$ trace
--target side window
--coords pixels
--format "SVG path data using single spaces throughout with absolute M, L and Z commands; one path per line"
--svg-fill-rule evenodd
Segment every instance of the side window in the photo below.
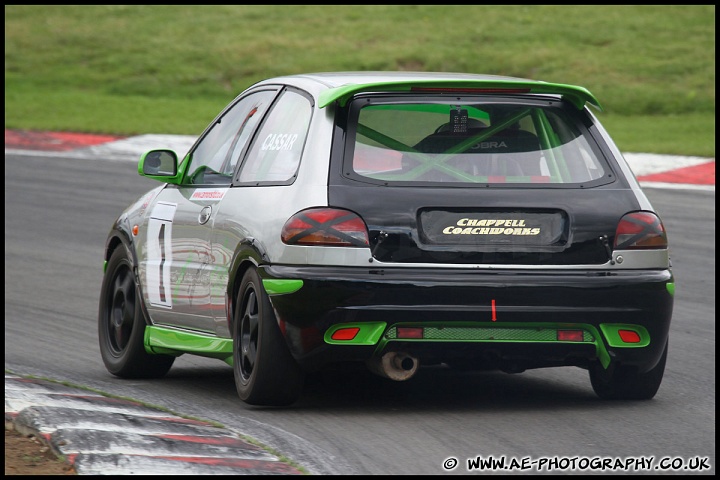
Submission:
M 291 91 L 285 91 L 269 114 L 259 131 L 244 164 L 241 167 L 238 179 L 240 183 L 259 182 L 288 183 L 295 175 L 298 167 L 308 131 L 312 112 L 312 106 L 309 99 L 298 93 Z
M 187 171 L 186 183 L 194 184 L 229 185 L 232 180 L 232 176 L 242 151 L 256 125 L 263 115 L 276 94 L 276 90 L 266 90 L 252 93 L 242 98 L 215 123 L 191 153 L 191 163 Z

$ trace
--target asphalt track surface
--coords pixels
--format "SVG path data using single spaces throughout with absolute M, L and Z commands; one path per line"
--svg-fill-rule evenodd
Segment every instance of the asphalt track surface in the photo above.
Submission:
M 189 419 L 131 401 L 113 398 L 37 378 L 25 378 L 5 373 L 5 419 L 20 432 L 42 436 L 55 451 L 68 459 L 80 475 L 107 474 L 197 474 L 302 474 L 306 472 L 256 444 L 252 439 L 240 437 L 237 433 L 205 422 Z M 5 131 L 5 152 L 31 151 L 38 154 L 45 152 L 62 152 L 84 158 L 92 157 L 135 158 L 148 149 L 164 146 L 183 154 L 194 143 L 195 137 L 164 135 L 149 135 L 126 137 L 47 132 Z M 643 187 L 715 190 L 715 159 L 693 157 L 675 157 L 645 154 L 624 154 Z

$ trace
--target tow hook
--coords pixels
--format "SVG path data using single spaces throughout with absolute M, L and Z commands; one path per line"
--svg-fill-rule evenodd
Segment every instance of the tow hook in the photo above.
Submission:
M 615 261 L 612 257 L 612 251 L 609 245 L 608 237 L 606 234 L 600 237 L 599 236 L 599 240 L 604 247 L 610 261 L 610 265 L 615 265 Z
M 375 253 L 377 249 L 384 240 L 388 237 L 388 233 L 384 231 L 380 231 L 378 234 L 377 238 L 376 243 L 372 249 L 371 252 L 371 257 L 369 258 L 369 262 L 373 262 L 373 258 L 375 257 Z

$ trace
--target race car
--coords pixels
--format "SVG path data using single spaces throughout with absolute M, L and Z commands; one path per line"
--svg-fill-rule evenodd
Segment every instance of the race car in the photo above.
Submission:
M 591 387 L 603 399 L 652 399 L 660 387 L 666 363 L 675 284 L 665 228 L 616 145 L 593 113 L 601 104 L 585 87 L 519 78 L 461 73 L 382 72 L 328 72 L 275 77 L 251 85 L 224 108 L 183 157 L 164 147 L 142 154 L 137 173 L 160 182 L 117 217 L 106 240 L 98 320 L 101 357 L 109 373 L 122 378 L 153 378 L 165 376 L 178 356 L 186 354 L 215 358 L 232 366 L 238 397 L 250 405 L 287 406 L 300 400 L 307 374 L 356 362 L 393 381 L 409 381 L 421 367 L 433 365 L 443 369 L 522 371 L 539 368 L 573 366 L 588 370 Z

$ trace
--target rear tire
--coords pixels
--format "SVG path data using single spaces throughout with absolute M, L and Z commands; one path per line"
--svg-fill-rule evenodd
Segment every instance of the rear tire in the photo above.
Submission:
M 280 330 L 269 298 L 255 269 L 249 269 L 243 277 L 237 298 L 233 324 L 233 365 L 236 388 L 240 398 L 248 404 L 268 406 L 287 406 L 297 401 L 301 395 L 305 376 L 290 352 Z
M 110 257 L 102 283 L 98 319 L 98 329 L 100 352 L 106 368 L 111 374 L 123 378 L 161 378 L 169 371 L 175 360 L 174 356 L 147 353 L 144 344 L 144 336 L 146 324 L 142 313 L 140 301 L 131 262 L 127 258 L 123 247 L 117 247 Z
M 591 383 L 595 392 L 600 398 L 608 400 L 648 400 L 654 397 L 658 390 L 662 381 L 668 353 L 668 343 L 666 343 L 663 353 L 657 365 L 646 373 L 640 373 L 629 367 L 618 366 L 610 375 L 598 364 L 589 369 Z

